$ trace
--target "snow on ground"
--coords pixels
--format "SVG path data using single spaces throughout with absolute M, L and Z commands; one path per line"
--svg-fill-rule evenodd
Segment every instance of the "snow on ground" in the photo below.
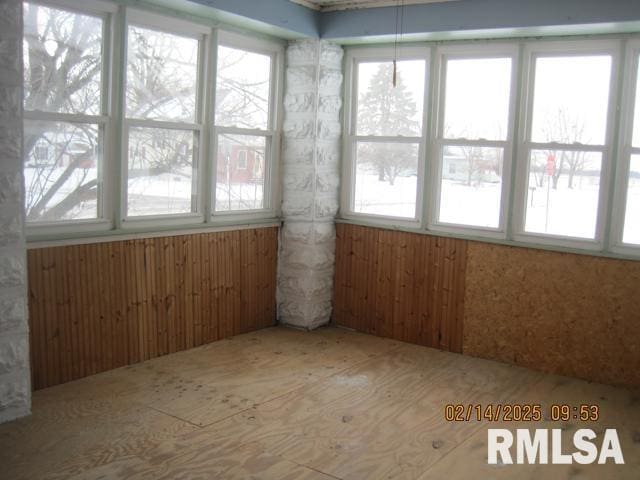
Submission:
M 187 168 L 180 171 L 149 176 L 140 176 L 128 180 L 128 215 L 133 216 L 190 213 L 192 209 L 192 170 Z M 226 184 L 218 183 L 217 190 L 218 211 L 257 209 L 263 207 L 263 185 L 254 183 L 238 184 Z M 25 168 L 25 179 L 27 187 L 27 205 L 34 203 L 34 195 L 40 197 L 43 188 L 50 188 L 65 170 L 64 166 L 50 170 L 48 167 L 45 173 L 51 173 L 46 183 L 39 186 L 34 181 L 39 176 L 39 168 Z M 97 178 L 97 169 L 92 169 L 76 169 L 68 179 L 48 203 L 49 208 L 56 205 L 76 189 L 81 184 Z M 63 219 L 88 219 L 97 217 L 97 198 L 82 203 L 67 214 Z
M 216 211 L 227 211 L 244 210 L 259 209 L 263 208 L 263 185 L 258 183 L 232 184 L 218 183 L 216 186 Z
M 416 197 L 417 176 L 400 176 L 395 179 L 394 185 L 390 185 L 388 181 L 378 181 L 378 174 L 372 174 L 367 171 L 358 171 L 356 177 L 354 211 L 360 213 L 364 213 L 397 217 L 414 218 Z
M 28 166 L 24 169 L 26 192 L 26 206 L 33 206 L 45 192 L 56 182 L 65 170 L 64 167 L 42 169 Z M 73 171 L 69 178 L 47 204 L 48 209 L 58 204 L 79 186 L 97 178 L 97 168 L 91 168 L 89 169 L 77 169 Z M 59 220 L 78 219 L 87 219 L 96 218 L 97 214 L 97 195 L 96 198 L 84 202 L 76 208 L 69 212 L 69 214 Z M 48 178 L 44 179 L 47 174 Z
M 599 178 L 592 176 L 575 176 L 573 189 L 568 189 L 568 177 L 563 175 L 559 180 L 557 189 L 549 188 L 549 200 L 547 209 L 547 182 L 541 187 L 532 187 L 527 193 L 526 232 L 545 233 L 583 238 L 594 238 L 599 191 Z M 462 182 L 443 179 L 441 189 L 439 221 L 456 224 L 489 227 L 498 227 L 501 188 L 501 183 L 484 182 L 476 186 L 467 186 Z M 359 171 L 356 177 L 355 212 L 410 218 L 414 218 L 417 176 L 398 177 L 392 187 L 387 181 L 380 182 L 377 175 L 366 171 Z M 628 199 L 628 210 L 624 241 L 640 243 L 640 222 L 630 220 L 640 216 L 640 179 L 632 179 Z
M 627 206 L 624 231 L 623 240 L 626 243 L 640 245 L 640 178 L 630 178 L 629 187 L 627 195 Z M 640 175 L 640 158 L 638 164 L 638 172 Z
M 549 200 L 547 209 L 547 185 L 531 188 L 527 193 L 526 231 L 586 238 L 594 238 L 599 190 L 599 178 L 591 176 L 576 176 L 573 189 L 568 189 L 566 176 L 561 176 L 557 189 L 549 188 Z M 478 186 L 466 186 L 461 181 L 443 180 L 441 190 L 441 202 L 440 221 L 449 223 L 479 226 L 496 227 L 498 222 L 501 183 L 486 182 Z M 138 177 L 129 181 L 129 215 L 146 215 L 191 212 L 192 184 L 189 171 L 176 174 L 164 174 L 147 177 Z M 417 176 L 397 177 L 394 185 L 378 181 L 378 175 L 359 171 L 356 179 L 355 212 L 410 218 L 414 218 L 417 181 Z M 217 184 L 217 211 L 241 210 L 263 208 L 263 188 L 261 184 L 248 183 L 244 184 Z M 640 244 L 640 178 L 631 178 L 628 192 L 624 243 Z M 80 182 L 96 179 L 97 169 L 77 169 L 49 203 L 49 207 L 56 205 L 77 187 Z M 97 214 L 97 199 L 84 202 L 64 219 L 78 219 L 95 218 Z M 28 205 L 34 193 L 30 190 L 38 169 L 26 167 L 25 171 Z M 48 185 L 52 184 L 65 169 L 59 167 L 50 177 Z
M 534 180 L 530 182 L 527 199 L 525 231 L 535 233 L 545 233 L 582 238 L 594 238 L 597 215 L 599 192 L 599 178 L 595 176 L 574 176 L 574 184 L 572 189 L 568 188 L 568 179 L 567 175 L 560 175 L 556 190 L 549 186 L 549 177 L 545 178 L 543 187 L 535 186 Z
M 131 216 L 192 213 L 192 192 L 193 188 L 192 171 L 189 167 L 180 171 L 155 175 L 132 178 L 128 180 L 128 210 L 127 215 Z
M 441 186 L 439 222 L 493 228 L 499 227 L 499 220 L 501 196 L 501 183 L 484 182 L 477 185 L 468 186 L 461 182 L 452 180 L 443 180 Z

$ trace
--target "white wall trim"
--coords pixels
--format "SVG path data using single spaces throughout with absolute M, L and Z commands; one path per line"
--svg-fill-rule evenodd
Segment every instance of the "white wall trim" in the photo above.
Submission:
M 148 232 L 140 232 L 124 233 L 120 231 L 116 232 L 111 232 L 107 235 L 84 237 L 80 238 L 35 240 L 27 242 L 27 250 L 53 247 L 102 243 L 151 238 L 171 237 L 175 236 L 204 234 L 222 232 L 276 227 L 280 227 L 281 221 L 278 219 L 274 220 L 251 223 L 202 227 L 152 231 Z

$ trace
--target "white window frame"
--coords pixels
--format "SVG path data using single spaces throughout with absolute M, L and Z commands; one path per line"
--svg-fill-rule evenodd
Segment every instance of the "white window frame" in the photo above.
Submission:
M 612 168 L 616 110 L 615 106 L 618 94 L 618 80 L 620 65 L 620 40 L 577 40 L 573 41 L 550 40 L 525 43 L 523 57 L 523 92 L 520 115 L 520 133 L 518 141 L 517 178 L 515 187 L 513 227 L 513 238 L 518 241 L 536 244 L 560 246 L 579 249 L 602 251 L 605 246 L 605 232 L 609 199 L 610 180 Z M 611 74 L 605 140 L 604 145 L 570 144 L 532 142 L 531 137 L 533 110 L 533 97 L 535 86 L 535 62 L 538 57 L 561 56 L 587 56 L 590 55 L 611 55 Z M 598 210 L 596 214 L 596 225 L 594 240 L 576 237 L 526 232 L 525 224 L 530 151 L 540 149 L 550 149 L 602 153 Z
M 66 0 L 29 0 L 27 3 L 102 19 L 101 95 L 100 102 L 100 114 L 94 115 L 48 112 L 37 110 L 24 110 L 23 119 L 27 120 L 95 125 L 102 140 L 101 149 L 98 162 L 97 218 L 43 222 L 25 222 L 25 229 L 28 236 L 49 235 L 67 235 L 72 232 L 81 233 L 100 232 L 110 230 L 113 226 L 110 206 L 111 202 L 110 188 L 113 180 L 109 174 L 112 158 L 112 151 L 109 140 L 112 134 L 113 122 L 110 100 L 112 84 L 112 61 L 114 16 L 117 11 L 117 5 L 97 0 L 86 0 L 80 7 L 77 2 Z
M 519 68 L 519 46 L 513 43 L 493 43 L 478 45 L 448 45 L 437 48 L 436 67 L 438 75 L 434 78 L 437 103 L 434 116 L 430 158 L 431 175 L 430 196 L 427 225 L 429 230 L 442 232 L 468 234 L 472 236 L 505 239 L 507 235 L 507 220 L 511 187 L 513 156 L 514 120 L 516 113 L 517 83 Z M 444 138 L 444 128 L 446 101 L 446 66 L 448 60 L 481 59 L 494 59 L 497 58 L 511 58 L 511 85 L 508 104 L 507 131 L 504 140 L 453 138 Z M 442 151 L 447 146 L 466 146 L 503 148 L 502 184 L 498 228 L 493 228 L 438 221 L 441 198 Z
M 211 141 L 209 174 L 211 187 L 209 192 L 211 209 L 208 221 L 213 224 L 219 223 L 240 222 L 250 220 L 273 218 L 279 215 L 280 184 L 279 180 L 282 110 L 284 55 L 284 48 L 283 44 L 263 39 L 252 38 L 233 32 L 225 30 L 217 30 L 216 51 L 214 55 L 214 76 L 212 80 L 214 87 L 214 100 L 211 104 Z M 269 56 L 271 60 L 270 97 L 267 129 L 256 129 L 237 127 L 220 126 L 215 124 L 215 89 L 217 85 L 217 48 L 221 46 L 243 50 L 250 52 Z M 217 159 L 218 137 L 225 134 L 236 135 L 246 135 L 264 137 L 266 146 L 263 196 L 264 208 L 256 209 L 221 211 L 216 211 L 217 171 Z
M 431 47 L 425 45 L 398 46 L 397 60 L 425 60 L 425 75 L 422 112 L 422 131 L 420 137 L 396 136 L 366 136 L 358 135 L 356 122 L 358 95 L 357 87 L 358 81 L 358 64 L 366 62 L 392 62 L 395 56 L 394 47 L 355 48 L 347 50 L 345 57 L 345 80 L 343 120 L 345 134 L 343 140 L 342 182 L 340 204 L 340 217 L 345 219 L 362 220 L 380 225 L 419 228 L 423 225 L 423 205 L 426 168 L 425 158 L 427 147 L 428 121 L 430 98 Z M 413 219 L 408 218 L 357 212 L 354 211 L 355 177 L 355 150 L 358 142 L 377 142 L 417 143 L 418 149 L 417 190 L 416 195 L 415 215 Z
M 203 25 L 135 9 L 127 9 L 124 27 L 124 38 L 125 46 L 122 64 L 124 82 L 121 94 L 122 128 L 120 191 L 120 225 L 122 229 L 132 229 L 154 226 L 176 226 L 202 223 L 204 219 L 204 194 L 205 188 L 203 167 L 206 149 L 204 145 L 204 132 L 205 92 L 208 52 L 208 40 L 212 29 Z M 129 26 L 140 27 L 178 36 L 194 39 L 198 41 L 198 57 L 195 111 L 194 122 L 142 119 L 130 118 L 126 116 L 126 86 L 128 80 L 126 76 L 128 53 Z M 127 216 L 129 136 L 130 129 L 135 127 L 188 131 L 194 133 L 194 146 L 197 150 L 193 155 L 194 166 L 193 171 L 196 178 L 192 180 L 195 192 L 192 189 L 192 199 L 195 199 L 195 211 L 188 213 L 146 215 L 142 216 Z
M 137 232 L 150 232 L 218 229 L 276 221 L 280 211 L 280 180 L 279 176 L 285 41 L 259 35 L 250 38 L 251 32 L 236 33 L 219 30 L 216 22 L 209 20 L 185 20 L 166 11 L 152 12 L 141 6 L 132 7 L 105 0 L 86 0 L 80 7 L 77 0 L 35 0 L 31 3 L 102 18 L 104 22 L 101 114 L 97 116 L 58 114 L 47 112 L 25 112 L 24 118 L 96 124 L 101 128 L 102 148 L 100 163 L 99 218 L 49 222 L 29 223 L 26 228 L 29 241 L 87 238 L 92 236 L 127 235 Z M 269 157 L 265 174 L 265 203 L 270 207 L 259 210 L 232 212 L 215 212 L 212 199 L 215 195 L 215 131 L 214 124 L 216 65 L 217 46 L 227 41 L 229 46 L 272 55 L 272 74 L 269 131 L 249 132 L 268 137 L 270 148 L 265 154 Z M 132 119 L 126 118 L 126 69 L 128 30 L 130 24 L 199 40 L 199 52 L 196 118 L 190 123 Z M 194 158 L 197 178 L 192 198 L 197 202 L 197 211 L 184 214 L 170 214 L 126 217 L 127 174 L 128 170 L 128 129 L 134 126 L 152 127 L 195 131 L 199 148 Z
M 611 244 L 610 249 L 616 253 L 632 255 L 640 255 L 640 245 L 631 244 L 623 242 L 623 237 L 626 214 L 628 187 L 630 171 L 631 155 L 640 155 L 640 147 L 632 145 L 633 137 L 634 117 L 637 116 L 640 122 L 640 112 L 635 112 L 635 106 L 636 96 L 640 96 L 640 91 L 637 91 L 637 80 L 640 73 L 640 39 L 637 38 L 626 42 L 626 53 L 624 61 L 624 77 L 621 107 L 621 117 L 618 150 L 618 162 L 616 175 L 611 224 Z

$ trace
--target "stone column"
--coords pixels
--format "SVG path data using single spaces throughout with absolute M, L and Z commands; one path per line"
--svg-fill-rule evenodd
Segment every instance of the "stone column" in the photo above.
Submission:
M 278 312 L 280 322 L 308 329 L 313 329 L 329 322 L 332 302 L 335 252 L 335 231 L 334 220 L 339 204 L 339 175 L 341 126 L 340 120 L 343 50 L 338 46 L 324 41 L 304 40 L 290 43 L 287 49 L 286 79 L 284 105 L 283 148 L 283 197 L 282 212 L 284 220 L 281 236 L 278 275 Z
M 0 94 L 0 423 L 29 414 L 31 395 L 30 383 L 28 330 L 26 296 L 26 254 L 24 234 L 24 189 L 22 149 L 22 24 L 22 2 L 18 0 L 1 0 L 0 5 Z

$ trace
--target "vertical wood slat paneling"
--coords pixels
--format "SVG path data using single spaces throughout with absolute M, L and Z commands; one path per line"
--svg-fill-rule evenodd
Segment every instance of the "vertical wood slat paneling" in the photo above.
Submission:
M 277 227 L 202 234 L 198 234 L 35 249 L 28 250 L 31 360 L 33 387 L 39 389 L 162 355 L 190 348 L 233 335 L 273 325 L 276 319 L 275 303 L 277 246 Z
M 462 324 L 464 312 L 465 274 L 467 242 L 463 240 L 430 236 L 338 223 L 336 230 L 337 236 L 335 285 L 333 319 L 336 324 L 364 332 L 460 353 L 462 349 Z

